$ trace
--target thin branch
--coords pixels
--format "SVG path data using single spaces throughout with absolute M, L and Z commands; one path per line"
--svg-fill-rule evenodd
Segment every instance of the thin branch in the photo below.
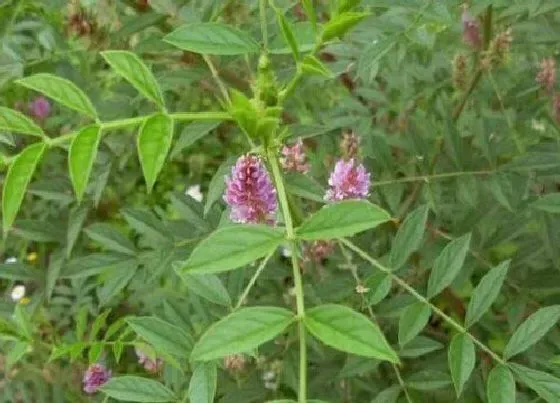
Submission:
M 258 278 L 266 266 L 268 261 L 274 253 L 274 249 L 265 257 L 250 280 L 248 284 L 243 292 L 239 298 L 237 303 L 233 309 L 234 311 L 238 309 L 244 302 L 255 283 Z

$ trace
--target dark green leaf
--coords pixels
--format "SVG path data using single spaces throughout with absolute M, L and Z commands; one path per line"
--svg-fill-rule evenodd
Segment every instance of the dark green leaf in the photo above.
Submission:
M 529 368 L 518 364 L 510 363 L 509 366 L 519 380 L 524 383 L 532 389 L 543 399 L 550 403 L 556 403 L 560 401 L 560 379 L 550 374 Z
M 539 309 L 538 311 L 534 313 L 520 325 L 512 336 L 505 348 L 504 353 L 504 357 L 508 359 L 526 350 L 537 342 L 546 335 L 547 332 L 557 323 L 560 318 L 560 305 L 554 305 Z
M 295 320 L 294 314 L 286 309 L 274 307 L 251 307 L 239 309 L 213 325 L 204 333 L 196 344 L 191 355 L 191 360 L 198 361 L 208 361 L 216 359 L 232 354 L 247 352 L 270 340 L 279 334 Z
M 449 365 L 457 396 L 461 395 L 463 388 L 474 368 L 476 359 L 475 351 L 475 347 L 470 337 L 463 333 L 461 333 L 454 336 L 449 347 L 448 356 Z
M 42 129 L 30 119 L 21 113 L 17 111 L 4 107 L 0 107 L 0 130 L 2 130 L 19 133 L 42 137 L 44 134 Z
M 120 401 L 133 402 L 142 402 L 151 403 L 176 401 L 177 399 L 173 392 L 161 383 L 151 379 L 134 376 L 121 376 L 112 378 L 99 389 L 109 397 Z
M 189 384 L 188 395 L 191 402 L 208 403 L 213 403 L 217 387 L 217 368 L 215 362 L 201 362 L 196 364 Z
M 201 121 L 199 122 L 193 122 L 188 125 L 184 127 L 179 138 L 176 142 L 172 150 L 170 156 L 172 160 L 179 156 L 181 152 L 187 149 L 197 141 L 205 136 L 220 125 L 221 121 L 211 121 L 207 122 Z
M 531 205 L 533 208 L 551 213 L 556 213 L 556 214 L 560 213 L 560 193 L 552 193 L 543 196 L 533 203 Z
M 468 327 L 477 322 L 490 307 L 498 296 L 507 273 L 511 261 L 505 261 L 492 269 L 483 277 L 478 285 L 475 289 L 470 300 L 465 320 L 465 325 Z
M 164 37 L 164 41 L 183 50 L 191 51 L 195 53 L 221 55 L 236 55 L 259 52 L 259 45 L 252 38 L 244 32 L 225 24 L 217 23 L 195 23 L 182 26 Z
M 75 278 L 86 277 L 100 274 L 106 270 L 113 269 L 117 269 L 121 266 L 137 259 L 128 255 L 113 253 L 100 253 L 98 254 L 90 254 L 90 255 L 75 259 L 67 263 L 60 274 L 60 278 Z
M 416 302 L 405 309 L 402 314 L 399 321 L 399 329 L 398 336 L 399 344 L 402 346 L 406 344 L 416 337 L 424 328 L 428 322 L 431 314 L 431 310 L 430 306 L 422 302 Z
M 157 104 L 162 107 L 164 106 L 164 100 L 158 84 L 152 73 L 149 69 L 136 54 L 125 51 L 105 51 L 100 53 L 104 58 L 118 74 L 122 76 L 134 86 L 137 90 Z
M 350 200 L 332 204 L 330 204 L 322 208 L 303 223 L 296 231 L 298 238 L 305 240 L 310 240 L 331 239 L 350 236 L 363 231 L 374 228 L 379 225 L 390 220 L 390 214 L 379 207 L 364 200 Z
M 488 403 L 508 403 L 516 401 L 516 388 L 514 379 L 510 369 L 506 366 L 500 364 L 493 368 L 488 376 L 487 385 L 487 393 Z
M 274 251 L 284 240 L 284 235 L 282 229 L 261 225 L 232 225 L 217 230 L 199 244 L 192 253 L 187 261 L 178 269 L 179 274 L 186 273 L 210 273 L 231 270 L 248 264 Z
M 72 82 L 57 76 L 45 73 L 41 73 L 17 80 L 17 83 L 27 88 L 40 92 L 56 101 L 89 117 L 93 118 L 97 118 L 97 113 L 89 98 Z
M 151 192 L 157 177 L 163 167 L 172 142 L 173 134 L 173 121 L 169 116 L 162 114 L 156 114 L 145 120 L 138 135 L 137 142 L 138 153 L 147 186 L 148 192 Z
M 183 273 L 179 275 L 190 291 L 214 303 L 227 307 L 231 306 L 231 300 L 227 290 L 217 276 L 212 274 L 195 274 Z
M 410 213 L 399 228 L 396 235 L 391 248 L 390 259 L 390 267 L 395 270 L 401 267 L 408 259 L 412 253 L 419 249 L 422 243 L 429 209 L 428 206 L 424 205 Z
M 429 278 L 427 295 L 429 299 L 438 294 L 445 288 L 450 285 L 461 269 L 464 263 L 469 247 L 471 238 L 471 234 L 469 233 L 448 243 L 435 261 L 432 271 Z
M 102 223 L 95 223 L 84 230 L 88 236 L 88 237 L 102 245 L 108 249 L 118 252 L 133 255 L 137 254 L 134 244 L 120 232 L 109 225 Z
M 46 147 L 44 143 L 37 143 L 29 146 L 22 151 L 11 164 L 4 181 L 2 192 L 2 206 L 3 228 L 4 232 L 8 231 L 14 221 L 23 200 L 25 192 L 38 163 L 41 158 Z
M 81 201 L 89 179 L 92 168 L 96 158 L 101 136 L 101 131 L 100 127 L 96 125 L 92 125 L 81 130 L 74 138 L 69 149 L 69 158 L 68 160 L 70 176 L 77 199 Z
M 129 325 L 141 338 L 154 347 L 155 350 L 183 358 L 188 357 L 192 348 L 191 337 L 178 327 L 155 317 L 129 317 L 125 319 Z
M 398 358 L 395 352 L 391 348 L 378 326 L 366 317 L 350 308 L 341 305 L 327 304 L 307 310 L 304 320 L 306 326 L 313 335 L 326 344 L 336 349 L 357 355 L 395 362 L 398 362 Z

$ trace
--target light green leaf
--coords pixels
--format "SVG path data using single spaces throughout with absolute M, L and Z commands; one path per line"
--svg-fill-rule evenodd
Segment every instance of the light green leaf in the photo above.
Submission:
M 500 364 L 492 369 L 488 377 L 487 384 L 487 393 L 488 403 L 510 403 L 516 401 L 516 388 L 514 379 L 510 369 L 506 366 Z
M 112 378 L 99 389 L 108 396 L 120 401 L 133 402 L 143 402 L 149 403 L 177 401 L 177 398 L 173 392 L 161 383 L 151 379 L 134 376 L 121 376 Z
M 416 302 L 405 309 L 400 317 L 399 322 L 398 340 L 400 345 L 402 346 L 406 344 L 416 337 L 424 328 L 428 322 L 431 314 L 431 310 L 430 306 L 422 302 Z
M 320 75 L 325 77 L 332 78 L 333 76 L 332 72 L 322 63 L 319 59 L 312 55 L 306 55 L 302 62 L 301 67 L 302 71 L 309 74 L 313 74 Z
M 552 375 L 517 364 L 509 363 L 509 366 L 519 380 L 524 383 L 532 389 L 543 399 L 550 403 L 555 403 L 560 402 L 560 379 Z
M 374 228 L 379 225 L 390 220 L 390 214 L 379 207 L 365 200 L 350 200 L 327 205 L 322 208 L 303 223 L 296 231 L 298 238 L 305 240 L 313 240 L 330 239 L 351 236 L 359 232 Z
M 162 114 L 156 114 L 145 120 L 138 135 L 137 142 L 138 153 L 147 186 L 148 192 L 152 192 L 151 191 L 158 175 L 163 167 L 173 139 L 173 121 L 169 116 Z
M 261 225 L 233 225 L 218 229 L 197 245 L 186 262 L 178 269 L 178 273 L 204 273 L 204 274 L 231 270 L 248 264 L 266 255 L 278 247 L 284 240 L 284 235 L 282 229 Z
M 278 24 L 280 27 L 283 36 L 285 40 L 290 47 L 293 56 L 296 63 L 300 58 L 297 41 L 296 40 L 292 26 L 290 24 L 285 17 L 281 10 L 274 8 L 276 15 Z
M 546 335 L 547 332 L 557 323 L 560 318 L 560 305 L 555 305 L 541 308 L 533 314 L 520 325 L 512 336 L 505 348 L 504 353 L 504 357 L 508 359 L 526 350 L 537 342 Z
M 391 277 L 385 273 L 377 272 L 372 275 L 365 280 L 365 285 L 369 290 L 365 296 L 367 302 L 370 306 L 378 303 L 382 301 L 389 293 L 391 288 L 392 282 Z
M 419 207 L 410 213 L 399 228 L 391 246 L 390 259 L 390 267 L 395 270 L 400 268 L 407 261 L 411 254 L 417 250 L 422 244 L 429 209 L 427 205 Z
M 247 352 L 272 339 L 289 326 L 295 319 L 294 314 L 286 309 L 274 307 L 251 307 L 239 309 L 211 326 L 201 337 L 192 351 L 191 360 L 196 361 L 208 361 L 220 358 L 232 354 Z
M 193 23 L 184 25 L 164 37 L 164 41 L 181 49 L 196 53 L 220 55 L 238 55 L 242 54 L 255 53 L 259 51 L 259 45 L 254 39 L 244 32 L 225 24 L 217 23 Z
M 17 80 L 16 83 L 22 85 L 27 88 L 40 92 L 58 102 L 87 116 L 95 119 L 97 116 L 97 112 L 89 99 L 75 84 L 70 81 L 54 75 L 45 73 L 41 73 Z
M 2 130 L 19 133 L 42 137 L 44 134 L 43 130 L 29 118 L 17 111 L 4 107 L 0 107 L 0 130 Z
M 78 202 L 81 201 L 88 182 L 93 165 L 96 158 L 101 136 L 101 128 L 96 125 L 92 125 L 81 130 L 74 138 L 69 149 L 69 158 L 68 160 L 70 176 Z
M 402 391 L 401 387 L 397 384 L 385 389 L 376 395 L 375 399 L 370 402 L 372 403 L 396 403 L 398 398 Z
M 217 276 L 213 274 L 200 274 L 178 273 L 178 274 L 186 285 L 189 290 L 190 291 L 211 302 L 227 307 L 231 306 L 231 300 L 227 290 Z
M 396 363 L 399 361 L 396 354 L 389 345 L 379 327 L 365 316 L 345 306 L 332 304 L 327 304 L 313 308 L 306 312 L 304 320 L 305 325 L 310 333 L 326 344 L 338 350 L 357 355 L 390 361 Z
M 456 392 L 458 397 L 461 395 L 463 388 L 474 368 L 476 359 L 475 351 L 475 347 L 470 337 L 463 333 L 461 333 L 454 336 L 449 347 L 448 356 L 449 366 Z
M 313 4 L 313 0 L 302 0 L 302 4 L 308 18 L 311 23 L 314 32 L 317 30 L 317 17 L 314 8 Z
M 469 233 L 448 243 L 435 261 L 432 271 L 429 278 L 427 296 L 431 298 L 440 293 L 445 288 L 450 285 L 459 272 L 462 267 L 468 251 L 472 234 Z
M 198 362 L 195 366 L 189 385 L 188 392 L 188 396 L 191 402 L 204 403 L 213 403 L 215 397 L 217 386 L 217 368 L 215 362 Z
M 478 285 L 473 292 L 471 299 L 468 306 L 465 322 L 465 325 L 468 327 L 477 322 L 490 307 L 498 296 L 508 271 L 510 261 L 506 261 L 493 268 L 483 277 Z
M 323 43 L 337 37 L 339 37 L 343 35 L 353 27 L 370 15 L 369 13 L 359 12 L 344 12 L 336 16 L 324 26 L 322 35 L 321 39 Z
M 556 213 L 556 214 L 560 213 L 560 193 L 552 193 L 543 196 L 536 201 L 531 204 L 533 208 L 551 213 Z
M 145 341 L 151 345 L 156 351 L 165 353 L 184 358 L 188 357 L 192 348 L 191 337 L 180 328 L 156 317 L 145 317 L 127 317 L 126 321 L 133 330 Z
M 150 70 L 138 56 L 132 52 L 122 51 L 105 51 L 100 53 L 104 58 L 115 71 L 133 85 L 138 91 L 161 107 L 164 107 L 164 99 L 160 88 L 155 78 Z
M 88 237 L 102 245 L 108 249 L 114 251 L 132 255 L 136 255 L 136 250 L 134 244 L 120 232 L 108 224 L 100 223 L 95 223 L 84 230 L 88 236 Z
M 7 232 L 13 223 L 23 200 L 25 192 L 38 163 L 41 158 L 46 147 L 44 143 L 37 143 L 29 146 L 20 153 L 11 164 L 4 181 L 2 195 L 2 205 L 3 227 L 4 232 Z
M 290 173 L 285 176 L 286 188 L 289 193 L 305 199 L 312 200 L 320 203 L 324 203 L 323 194 L 324 196 L 324 190 L 322 186 L 318 184 L 315 180 L 308 175 L 293 172 L 295 173 Z

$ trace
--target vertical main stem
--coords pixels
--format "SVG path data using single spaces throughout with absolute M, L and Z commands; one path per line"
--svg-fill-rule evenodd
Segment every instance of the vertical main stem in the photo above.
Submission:
M 296 307 L 298 322 L 298 327 L 300 350 L 299 385 L 298 403 L 306 403 L 307 385 L 307 355 L 306 330 L 303 321 L 305 314 L 303 282 L 297 258 L 297 245 L 295 239 L 295 234 L 286 191 L 284 185 L 283 178 L 279 168 L 278 160 L 274 151 L 270 149 L 267 152 L 267 158 L 270 164 L 277 191 L 280 204 L 283 213 L 286 229 L 286 235 L 289 241 L 296 298 Z

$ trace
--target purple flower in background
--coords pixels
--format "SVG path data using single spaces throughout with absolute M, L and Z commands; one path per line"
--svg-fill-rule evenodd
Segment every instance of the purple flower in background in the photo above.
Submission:
M 285 145 L 282 149 L 281 154 L 282 152 L 281 163 L 285 171 L 292 172 L 308 173 L 310 169 L 310 165 L 306 161 L 306 156 L 301 138 L 299 138 L 296 143 L 291 146 Z
M 239 158 L 236 163 L 231 172 L 231 176 L 226 177 L 226 190 L 224 196 L 224 200 L 231 208 L 231 212 L 230 217 L 232 221 L 240 223 L 274 223 L 277 208 L 276 191 L 272 183 L 268 173 L 260 158 L 253 155 L 247 154 Z
M 83 389 L 86 393 L 93 394 L 104 384 L 111 378 L 111 371 L 106 369 L 104 365 L 97 363 L 89 366 L 84 374 L 83 379 Z
M 463 40 L 473 48 L 479 48 L 481 44 L 480 29 L 479 23 L 476 19 L 472 17 L 468 11 L 466 6 L 464 6 L 462 15 L 463 31 Z
M 358 164 L 354 167 L 354 158 L 346 162 L 342 159 L 337 162 L 333 171 L 330 176 L 328 183 L 331 188 L 325 194 L 324 199 L 328 201 L 338 201 L 350 199 L 362 199 L 368 197 L 370 182 L 370 175 L 362 164 Z
M 49 101 L 45 97 L 39 96 L 32 101 L 29 106 L 29 111 L 31 115 L 35 118 L 39 120 L 43 120 L 49 116 L 51 108 Z
M 135 350 L 136 356 L 137 354 L 139 364 L 142 365 L 147 372 L 154 373 L 158 372 L 161 368 L 164 362 L 159 358 L 155 358 L 155 360 L 150 357 L 143 351 L 136 347 Z

